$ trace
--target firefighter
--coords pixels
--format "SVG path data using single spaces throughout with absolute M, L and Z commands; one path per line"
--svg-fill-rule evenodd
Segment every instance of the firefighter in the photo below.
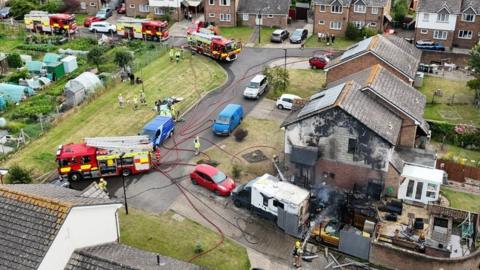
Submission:
M 124 106 L 125 101 L 123 95 L 121 94 L 118 95 L 118 100 L 120 108 L 123 108 Z
M 301 267 L 301 259 L 300 261 L 303 252 L 300 241 L 297 240 L 295 243 L 295 246 L 293 252 L 294 262 L 294 266 L 298 268 Z
M 201 147 L 199 136 L 196 136 L 196 138 L 194 140 L 195 156 L 199 155 L 200 151 L 200 147 Z
M 98 187 L 106 193 L 108 192 L 107 189 L 107 182 L 103 179 L 105 178 L 100 178 L 98 185 Z
M 140 95 L 140 103 L 143 105 L 147 104 L 146 103 L 146 99 L 145 94 L 143 90 L 141 90 Z
M 175 54 L 175 49 L 172 47 L 171 47 L 169 52 L 170 62 L 173 62 Z
M 176 62 L 177 63 L 179 63 L 181 55 L 180 50 L 176 50 L 175 54 Z
M 138 109 L 138 99 L 136 95 L 133 97 L 134 112 L 135 111 Z

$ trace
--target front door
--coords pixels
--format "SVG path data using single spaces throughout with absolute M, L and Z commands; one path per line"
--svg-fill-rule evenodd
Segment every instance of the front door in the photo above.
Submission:
M 258 14 L 256 15 L 256 19 L 255 21 L 257 26 L 262 25 L 263 25 L 263 21 L 262 14 Z

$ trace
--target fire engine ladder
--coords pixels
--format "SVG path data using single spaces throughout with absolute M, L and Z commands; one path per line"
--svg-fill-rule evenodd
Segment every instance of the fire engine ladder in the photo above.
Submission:
M 119 153 L 123 152 L 128 153 L 128 152 L 147 151 L 151 151 L 152 149 L 148 136 L 125 136 L 123 137 L 103 137 L 89 138 L 85 138 L 84 141 L 88 146 L 95 147 L 107 150 L 112 152 Z

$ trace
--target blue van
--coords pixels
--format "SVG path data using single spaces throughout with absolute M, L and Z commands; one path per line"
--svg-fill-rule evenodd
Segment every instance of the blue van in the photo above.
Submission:
M 217 135 L 228 135 L 240 124 L 243 119 L 243 109 L 241 105 L 235 104 L 229 104 L 219 113 L 212 127 L 212 131 Z
M 145 125 L 143 129 L 142 135 L 147 135 L 151 143 L 152 141 L 153 146 L 159 146 L 169 137 L 174 133 L 174 127 L 175 129 L 173 118 L 170 116 L 157 116 L 152 120 Z

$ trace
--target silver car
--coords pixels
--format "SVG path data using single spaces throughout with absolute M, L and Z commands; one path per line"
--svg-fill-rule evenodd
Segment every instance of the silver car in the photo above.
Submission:
M 289 37 L 289 33 L 287 30 L 283 29 L 278 29 L 274 31 L 271 36 L 271 42 L 277 42 L 281 43 Z

